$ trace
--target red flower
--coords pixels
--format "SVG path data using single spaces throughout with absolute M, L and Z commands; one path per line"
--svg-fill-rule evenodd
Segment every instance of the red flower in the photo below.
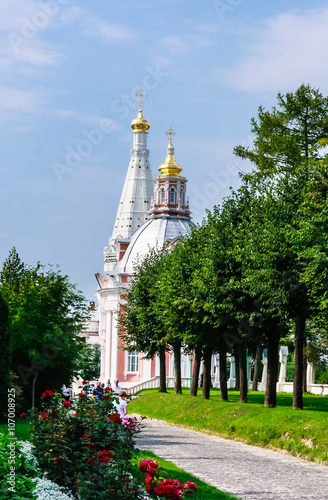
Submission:
M 24 420 L 26 418 L 26 414 L 25 413 L 21 413 L 20 418 L 22 420 Z
M 109 397 L 106 393 L 103 397 L 103 399 L 108 399 Z
M 146 485 L 145 490 L 147 493 L 148 494 L 154 495 L 155 493 L 155 491 L 151 485 Z
M 148 473 L 145 479 L 145 483 L 148 484 L 152 482 L 153 481 L 153 477 L 149 474 Z
M 96 461 L 96 457 L 95 456 L 91 457 L 91 458 L 87 460 L 87 464 L 89 464 L 95 461 Z
M 184 490 L 186 490 L 197 491 L 197 487 L 195 483 L 191 482 L 186 482 L 184 486 Z
M 167 499 L 178 500 L 182 499 L 182 486 L 180 482 L 175 480 L 167 479 L 165 479 L 158 485 L 155 491 L 158 496 L 161 496 Z
M 78 393 L 78 396 L 81 397 L 85 396 L 85 394 L 81 391 L 82 392 Z
M 148 473 L 150 476 L 154 476 L 156 474 L 156 470 L 158 466 L 157 462 L 151 459 L 149 460 L 143 460 L 139 463 L 138 468 L 142 471 L 140 472 Z
M 97 445 L 94 443 L 89 443 L 88 446 L 90 447 L 94 447 Z
M 108 450 L 103 450 L 103 451 L 98 453 L 97 456 L 99 461 L 101 462 L 108 463 L 110 459 L 115 459 L 116 457 L 117 456 L 110 451 Z
M 41 413 L 39 413 L 34 416 L 37 417 L 41 417 L 44 421 L 47 417 L 47 413 L 43 412 Z
M 68 401 L 64 401 L 63 404 L 63 406 L 68 407 L 72 407 L 72 404 Z
M 121 423 L 121 418 L 119 413 L 115 413 L 111 415 L 108 418 L 109 421 L 118 422 L 116 423 Z
M 58 463 L 63 459 L 59 458 L 54 458 L 54 460 L 57 464 Z
M 109 392 L 111 389 L 107 387 L 105 388 L 105 392 Z
M 82 385 L 88 384 L 90 382 L 87 380 L 83 380 L 82 383 Z
M 85 433 L 82 437 L 86 439 L 90 437 L 90 436 L 86 434 Z
M 43 398 L 48 397 L 52 398 L 54 396 L 54 392 L 50 390 L 46 390 L 42 395 Z

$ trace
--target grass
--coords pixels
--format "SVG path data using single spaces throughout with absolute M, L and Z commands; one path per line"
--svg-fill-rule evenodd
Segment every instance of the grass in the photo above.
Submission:
M 15 421 L 15 437 L 19 440 L 29 440 L 30 438 L 30 426 L 28 422 L 26 421 L 22 421 L 18 419 L 18 420 Z M 0 424 L 0 432 L 4 434 L 8 434 L 8 426 L 5 422 L 5 424 Z
M 213 487 L 207 484 L 190 474 L 179 468 L 171 462 L 163 459 L 155 455 L 151 452 L 141 450 L 135 455 L 138 462 L 145 459 L 152 459 L 157 461 L 159 465 L 159 468 L 163 468 L 170 478 L 179 480 L 182 484 L 189 480 L 197 484 L 197 492 L 190 496 L 191 499 L 200 500 L 236 500 L 236 498 Z M 141 484 L 144 484 L 144 475 L 137 468 L 134 476 L 139 479 Z
M 235 391 L 229 391 L 229 402 L 221 402 L 219 390 L 212 389 L 210 401 L 202 399 L 200 394 L 196 397 L 189 396 L 189 389 L 184 389 L 182 395 L 176 395 L 169 388 L 168 393 L 160 393 L 155 388 L 140 392 L 140 396 L 129 403 L 129 411 L 188 427 L 197 430 L 216 434 L 225 438 L 238 440 L 248 444 L 274 449 L 284 450 L 292 455 L 328 465 L 328 397 L 304 394 L 304 410 L 292 410 L 292 394 L 278 394 L 276 408 L 271 409 L 263 407 L 265 393 L 249 392 L 247 404 L 238 403 L 239 393 Z

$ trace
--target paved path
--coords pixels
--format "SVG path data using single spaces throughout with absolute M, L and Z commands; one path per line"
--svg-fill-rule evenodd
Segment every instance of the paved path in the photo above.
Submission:
M 172 461 L 179 467 L 191 473 L 207 483 L 244 500 L 301 500 L 305 499 L 316 500 L 328 500 L 328 467 L 292 457 L 288 455 L 201 433 L 166 424 L 161 421 L 148 419 L 144 420 L 145 426 L 137 441 L 138 448 L 151 451 L 165 459 Z

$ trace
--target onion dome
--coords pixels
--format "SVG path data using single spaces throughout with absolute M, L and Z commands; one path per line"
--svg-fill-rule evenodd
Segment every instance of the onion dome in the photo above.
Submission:
M 180 176 L 180 172 L 182 171 L 182 167 L 176 162 L 174 155 L 174 148 L 172 144 L 172 138 L 175 134 L 170 126 L 170 130 L 166 133 L 169 137 L 169 144 L 167 148 L 167 156 L 164 162 L 158 169 L 162 176 Z
M 148 120 L 144 118 L 142 113 L 142 109 L 140 106 L 138 117 L 131 122 L 131 129 L 132 127 L 134 133 L 139 132 L 146 132 L 149 130 L 150 126 L 150 124 Z

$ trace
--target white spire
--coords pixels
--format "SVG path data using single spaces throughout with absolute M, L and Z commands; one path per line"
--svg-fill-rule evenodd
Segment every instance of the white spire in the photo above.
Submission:
M 117 261 L 117 247 L 115 243 L 115 239 L 129 239 L 132 235 L 146 220 L 149 214 L 150 203 L 153 192 L 153 180 L 149 160 L 149 151 L 147 148 L 147 137 L 149 126 L 149 122 L 143 118 L 141 109 L 140 107 L 138 118 L 132 121 L 131 127 L 133 128 L 133 148 L 131 151 L 131 158 L 125 180 L 117 212 L 112 235 L 109 241 L 109 247 L 104 248 L 104 257 L 105 271 L 113 270 Z

